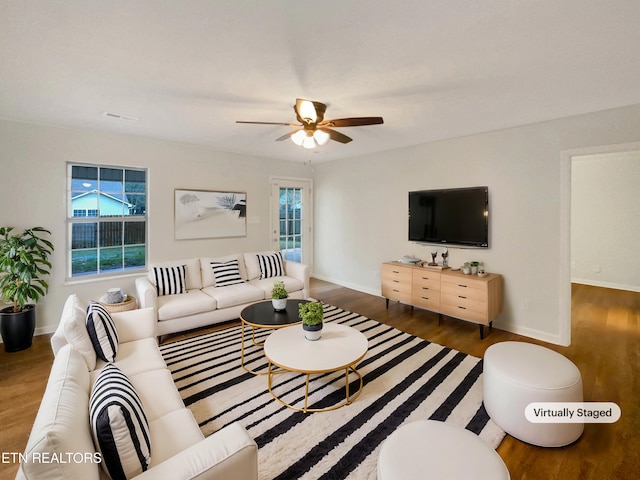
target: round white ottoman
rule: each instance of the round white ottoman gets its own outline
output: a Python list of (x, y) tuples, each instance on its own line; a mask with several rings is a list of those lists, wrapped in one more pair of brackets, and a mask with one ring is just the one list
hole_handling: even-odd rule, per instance
[(377, 480), (412, 480), (424, 478), (430, 478), (442, 480), (509, 480), (510, 476), (505, 464), (495, 450), (473, 433), (463, 428), (450, 425), (440, 421), (422, 420), (407, 423), (398, 428), (383, 442), (378, 459)]
[(488, 347), (484, 355), (483, 372), (483, 397), (485, 409), (493, 421), (506, 432), (515, 438), (534, 445), (546, 447), (558, 447), (572, 443), (583, 434), (584, 423), (530, 423), (525, 416), (525, 409), (531, 402), (583, 402), (583, 393), (581, 375), (579, 370), (570, 360), (558, 353), (544, 347), (524, 342), (501, 342)]

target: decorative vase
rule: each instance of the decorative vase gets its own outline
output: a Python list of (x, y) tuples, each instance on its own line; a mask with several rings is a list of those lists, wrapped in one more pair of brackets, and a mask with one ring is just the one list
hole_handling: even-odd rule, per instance
[(323, 327), (322, 323), (315, 325), (305, 325), (304, 322), (302, 326), (303, 328), (305, 337), (307, 340), (314, 341), (319, 340), (321, 336), (321, 332)]
[(36, 324), (35, 305), (29, 303), (22, 312), (14, 313), (12, 307), (8, 307), (4, 309), (0, 310), (0, 332), (2, 336), (4, 348), (6, 352), (17, 352), (31, 347)]
[(274, 310), (278, 311), (282, 311), (286, 310), (287, 301), (287, 297), (282, 299), (272, 299), (272, 303)]

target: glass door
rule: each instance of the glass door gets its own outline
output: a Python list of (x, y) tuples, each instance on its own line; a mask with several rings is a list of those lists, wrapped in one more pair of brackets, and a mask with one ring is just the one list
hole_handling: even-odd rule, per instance
[(273, 248), (281, 251), (285, 259), (310, 265), (312, 260), (312, 253), (311, 216), (312, 212), (311, 203), (311, 181), (298, 179), (274, 178), (271, 185), (273, 237)]

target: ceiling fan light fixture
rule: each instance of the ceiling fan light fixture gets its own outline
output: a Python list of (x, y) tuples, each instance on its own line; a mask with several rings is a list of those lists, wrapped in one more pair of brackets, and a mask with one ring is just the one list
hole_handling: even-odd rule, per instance
[(317, 144), (315, 140), (312, 132), (308, 132), (303, 141), (302, 146), (307, 149), (313, 149)]
[(329, 140), (330, 139), (330, 135), (326, 132), (321, 130), (316, 130), (313, 135), (314, 138), (317, 143), (317, 144), (321, 146), (326, 144)]
[(299, 116), (306, 121), (310, 123), (316, 123), (317, 119), (317, 113), (313, 102), (306, 100), (300, 101), (300, 106), (298, 112)]
[(303, 145), (303, 142), (307, 136), (305, 131), (303, 130), (299, 130), (290, 136), (291, 139), (296, 145), (301, 146)]

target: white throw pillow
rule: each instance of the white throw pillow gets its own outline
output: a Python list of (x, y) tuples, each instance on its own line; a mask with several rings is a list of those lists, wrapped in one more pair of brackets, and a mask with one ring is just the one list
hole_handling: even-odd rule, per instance
[(242, 279), (240, 274), (238, 260), (236, 259), (226, 262), (211, 262), (210, 264), (215, 276), (215, 287), (222, 287), (244, 283), (244, 280)]

